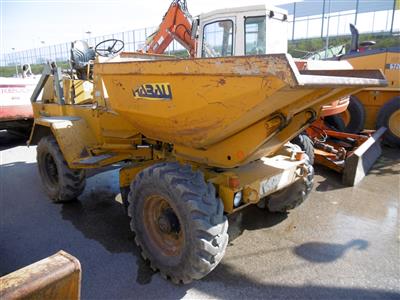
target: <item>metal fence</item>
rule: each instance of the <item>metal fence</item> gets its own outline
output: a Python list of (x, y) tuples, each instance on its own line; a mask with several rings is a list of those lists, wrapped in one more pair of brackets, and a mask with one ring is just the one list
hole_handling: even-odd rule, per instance
[(350, 23), (355, 24), (360, 33), (398, 33), (400, 30), (400, 10), (386, 10), (370, 12), (358, 13), (354, 10), (350, 10), (348, 11), (341, 11), (328, 14), (298, 17), (297, 16), (293, 22), (293, 15), (288, 16), (289, 24), (289, 38), (292, 40), (306, 39), (313, 38), (331, 36), (329, 37), (348, 35), (350, 34), (349, 27)]
[[(25, 64), (42, 64), (51, 61), (61, 62), (69, 60), (70, 54), (71, 42), (64, 43), (21, 51), (17, 51), (5, 54), (2, 56), (0, 64), (2, 66), (9, 66)], [(143, 48), (147, 37), (153, 33), (158, 27), (150, 27), (141, 29), (93, 37), (85, 39), (91, 47), (93, 47), (102, 41), (109, 39), (118, 39), (123, 40), (125, 45), (124, 48), (125, 51), (136, 51)], [(184, 50), (184, 48), (178, 43), (175, 41), (167, 48), (166, 53), (171, 54), (177, 51)]]
[[(326, 13), (320, 15), (297, 17), (294, 20), (293, 15), (289, 15), (288, 20), (288, 32), (289, 39), (294, 40), (331, 36), (349, 35), (349, 24), (352, 23), (356, 25), (360, 33), (396, 33), (400, 32), (400, 10), (388, 10), (359, 13), (355, 10)], [(50, 61), (69, 61), (71, 42), (66, 43), (3, 54), (0, 60), (0, 66), (11, 66), (25, 64), (41, 64)], [(143, 47), (147, 37), (155, 31), (157, 27), (151, 27), (142, 29), (134, 30), (112, 34), (94, 37), (86, 39), (90, 46), (94, 46), (101, 41), (112, 38), (120, 39), (125, 41), (125, 51), (135, 51)], [(184, 49), (180, 44), (174, 41), (168, 48), (166, 52), (170, 54)]]

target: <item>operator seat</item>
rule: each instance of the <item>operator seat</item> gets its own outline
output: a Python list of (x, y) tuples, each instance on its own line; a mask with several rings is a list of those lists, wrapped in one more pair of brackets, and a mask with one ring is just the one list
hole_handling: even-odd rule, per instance
[(89, 47), (88, 42), (79, 40), (71, 43), (71, 56), (70, 58), (71, 68), (75, 70), (78, 78), (84, 80), (91, 79), (87, 76), (91, 77), (92, 72), (91, 67), (91, 63), (95, 58), (95, 51)]

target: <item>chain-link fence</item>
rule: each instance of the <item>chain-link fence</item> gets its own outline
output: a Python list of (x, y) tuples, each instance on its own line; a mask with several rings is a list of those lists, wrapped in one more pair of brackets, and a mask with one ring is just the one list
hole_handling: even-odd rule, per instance
[[(17, 51), (5, 54), (1, 60), (1, 66), (5, 66), (25, 64), (42, 64), (49, 61), (64, 62), (69, 60), (70, 56), (71, 42), (20, 51)], [(143, 48), (147, 37), (157, 29), (155, 26), (147, 28), (100, 36), (93, 37), (85, 39), (91, 47), (93, 47), (102, 41), (109, 39), (119, 39), (123, 41), (125, 45), (124, 48), (125, 51), (136, 51)], [(185, 49), (178, 43), (174, 41), (166, 50), (166, 54), (172, 54)]]
[(294, 40), (305, 39), (330, 36), (330, 37), (348, 35), (350, 35), (349, 24), (355, 24), (360, 33), (398, 33), (400, 30), (400, 10), (388, 10), (360, 13), (356, 13), (356, 10), (350, 10), (348, 11), (341, 11), (328, 14), (308, 16), (296, 17), (293, 23), (293, 15), (289, 15), (289, 39)]
[[(380, 11), (358, 13), (357, 10), (343, 11), (333, 13), (310, 16), (304, 16), (293, 18), (293, 15), (289, 15), (288, 22), (289, 39), (293, 40), (319, 37), (349, 35), (349, 23), (356, 24), (360, 33), (396, 33), (400, 32), (400, 10), (393, 9)], [(54, 45), (22, 51), (17, 51), (5, 54), (0, 59), (0, 66), (9, 66), (25, 64), (42, 64), (48, 61), (69, 61), (71, 43), (64, 43), (62, 44)], [(142, 29), (123, 32), (107, 35), (94, 37), (86, 39), (91, 47), (104, 40), (114, 38), (123, 40), (125, 43), (125, 51), (135, 51), (143, 47), (147, 37), (155, 31), (157, 27), (151, 27)], [(174, 41), (168, 48), (166, 52), (170, 54), (184, 49), (180, 44)]]

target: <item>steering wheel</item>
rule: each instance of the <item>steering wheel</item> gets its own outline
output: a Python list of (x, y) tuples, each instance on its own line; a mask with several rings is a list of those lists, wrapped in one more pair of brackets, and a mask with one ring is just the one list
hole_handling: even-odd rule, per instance
[(99, 43), (95, 46), (95, 52), (100, 56), (106, 57), (110, 57), (114, 56), (124, 49), (124, 43), (122, 40), (114, 39), (109, 39), (103, 41)]

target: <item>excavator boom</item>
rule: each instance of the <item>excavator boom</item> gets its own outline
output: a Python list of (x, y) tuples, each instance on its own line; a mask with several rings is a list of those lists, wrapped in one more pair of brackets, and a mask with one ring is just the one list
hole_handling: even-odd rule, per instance
[(186, 8), (186, 0), (174, 0), (171, 4), (160, 25), (157, 31), (150, 35), (146, 42), (143, 52), (158, 54), (164, 53), (167, 48), (174, 39), (175, 39), (189, 51), (191, 57), (195, 57), (196, 45), (196, 40), (192, 38), (191, 30), (192, 24), (191, 17)]

